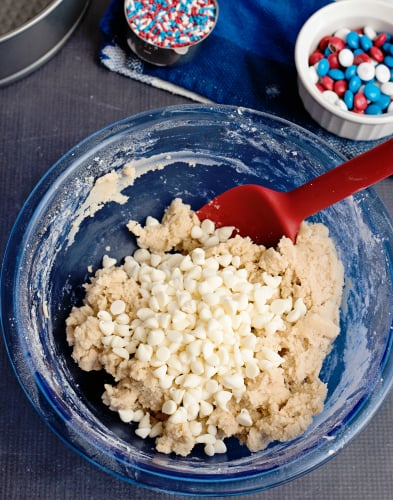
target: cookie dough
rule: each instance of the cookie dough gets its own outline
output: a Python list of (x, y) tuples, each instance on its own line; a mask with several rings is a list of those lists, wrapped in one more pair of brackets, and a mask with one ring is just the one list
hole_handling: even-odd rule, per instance
[(127, 226), (136, 237), (139, 249), (120, 264), (108, 256), (104, 257), (102, 266), (85, 286), (86, 295), (82, 306), (73, 308), (66, 322), (67, 341), (73, 348), (73, 357), (83, 371), (105, 370), (113, 376), (113, 384), (105, 384), (102, 400), (111, 410), (116, 411), (124, 422), (132, 422), (139, 438), (154, 438), (157, 451), (187, 456), (197, 444), (203, 446), (207, 455), (226, 452), (225, 438), (235, 436), (253, 452), (265, 448), (272, 440), (288, 441), (303, 433), (323, 407), (328, 387), (319, 378), (322, 364), (339, 332), (339, 311), (344, 277), (342, 264), (326, 227), (321, 224), (302, 223), (295, 245), (284, 236), (275, 249), (254, 244), (250, 239), (232, 235), (234, 228), (215, 228), (211, 221), (200, 222), (195, 213), (178, 198), (167, 208), (161, 222), (148, 216), (144, 227), (132, 220)]

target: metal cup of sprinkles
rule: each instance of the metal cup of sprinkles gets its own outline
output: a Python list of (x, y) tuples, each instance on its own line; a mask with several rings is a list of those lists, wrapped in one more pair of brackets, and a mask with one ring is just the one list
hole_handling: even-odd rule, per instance
[(127, 23), (127, 42), (132, 51), (143, 60), (157, 66), (167, 66), (188, 61), (195, 55), (195, 51), (214, 29), (218, 18), (218, 5), (217, 0), (125, 0), (124, 5), (125, 16)]

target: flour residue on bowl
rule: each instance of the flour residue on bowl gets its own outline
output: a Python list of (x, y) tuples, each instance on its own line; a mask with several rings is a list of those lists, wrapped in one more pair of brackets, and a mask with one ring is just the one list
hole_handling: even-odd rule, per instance
[[(110, 171), (99, 177), (94, 181), (94, 177), (89, 177), (87, 181), (92, 186), (86, 199), (77, 210), (73, 219), (70, 231), (67, 238), (68, 246), (72, 245), (83, 221), (87, 218), (92, 217), (108, 203), (112, 202), (123, 205), (129, 200), (129, 197), (123, 193), (127, 188), (132, 186), (137, 179), (149, 172), (161, 170), (177, 161), (181, 162), (190, 168), (194, 168), (198, 165), (207, 165), (210, 167), (220, 166), (221, 160), (219, 156), (214, 160), (210, 157), (206, 157), (202, 152), (195, 152), (195, 158), (191, 157), (189, 152), (184, 152), (180, 151), (175, 153), (160, 155), (154, 155), (146, 159), (137, 159), (126, 162), (123, 167), (117, 170), (114, 168)], [(232, 159), (232, 162), (238, 172), (251, 172), (251, 170), (239, 160)], [(225, 157), (221, 161), (228, 161)]]
[[(68, 237), (69, 246), (73, 243), (76, 235), (79, 230), (81, 223), (88, 217), (93, 217), (107, 202), (115, 202), (121, 205), (127, 203), (128, 197), (121, 193), (122, 191), (133, 184), (135, 179), (135, 170), (130, 164), (126, 164), (119, 172), (112, 171), (100, 177), (95, 181), (91, 190), (88, 196), (77, 212), (72, 224), (71, 230)], [(93, 183), (93, 178), (88, 179)]]

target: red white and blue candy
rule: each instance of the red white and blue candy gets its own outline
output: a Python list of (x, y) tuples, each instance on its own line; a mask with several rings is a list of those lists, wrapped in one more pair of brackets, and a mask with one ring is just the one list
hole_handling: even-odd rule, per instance
[(327, 35), (320, 40), (317, 47), (309, 57), (309, 68), (310, 76), (313, 82), (327, 100), (341, 109), (361, 114), (378, 115), (393, 112), (393, 35), (387, 32), (377, 32), (370, 25), (354, 30), (343, 28), (331, 35)]
[(189, 46), (198, 43), (208, 35), (214, 27), (217, 13), (216, 5), (213, 0), (127, 0), (125, 6), (125, 10), (128, 23), (135, 34), (147, 42), (158, 47), (173, 49)]

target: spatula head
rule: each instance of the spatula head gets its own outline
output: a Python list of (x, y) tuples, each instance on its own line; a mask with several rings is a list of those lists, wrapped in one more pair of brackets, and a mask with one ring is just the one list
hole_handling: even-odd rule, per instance
[(288, 203), (288, 194), (275, 191), (258, 185), (249, 184), (235, 187), (219, 195), (196, 212), (200, 220), (209, 219), (213, 220), (217, 227), (228, 226), (234, 226), (237, 233), (244, 237), (248, 236), (256, 243), (266, 246), (275, 246), (284, 235), (295, 241), (299, 226), (299, 222)]

